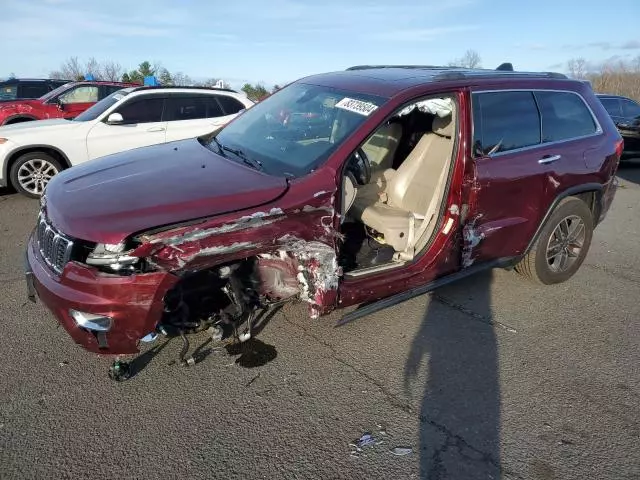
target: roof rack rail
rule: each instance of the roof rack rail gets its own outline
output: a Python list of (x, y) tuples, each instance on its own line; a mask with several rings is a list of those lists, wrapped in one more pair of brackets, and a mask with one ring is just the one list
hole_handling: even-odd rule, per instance
[(416, 69), (435, 69), (435, 70), (451, 68), (451, 67), (440, 66), (434, 65), (358, 65), (347, 68), (346, 71), (359, 70), (375, 69), (388, 68), (393, 68)]
[(433, 80), (449, 80), (482, 77), (511, 76), (518, 77), (565, 79), (569, 78), (565, 74), (554, 72), (538, 72), (516, 71), (510, 62), (504, 62), (495, 69), (469, 68), (450, 66), (418, 65), (358, 65), (347, 68), (346, 71), (394, 68), (405, 69), (428, 70), (435, 71)]
[(233, 89), (224, 87), (208, 86), (198, 86), (190, 85), (192, 86), (169, 85), (141, 85), (134, 88), (132, 91), (146, 90), (161, 89), (200, 89), (220, 91), (226, 91), (234, 93), (238, 93), (238, 91)]

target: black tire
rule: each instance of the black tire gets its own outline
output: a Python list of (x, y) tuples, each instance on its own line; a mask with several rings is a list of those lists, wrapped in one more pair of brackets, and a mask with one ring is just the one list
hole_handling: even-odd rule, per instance
[[(538, 284), (549, 285), (565, 282), (575, 274), (582, 264), (588, 252), (592, 239), (594, 227), (593, 215), (586, 203), (575, 197), (567, 197), (560, 202), (544, 226), (538, 238), (530, 250), (515, 267), (516, 272)], [(573, 240), (571, 239), (572, 235), (562, 238), (565, 232), (572, 233), (577, 237)], [(583, 235), (577, 230), (581, 229), (579, 220), (582, 224)], [(577, 244), (581, 245), (578, 251)], [(571, 228), (576, 228), (575, 232)]]
[[(35, 151), (24, 154), (17, 159), (13, 164), (10, 171), (10, 179), (13, 187), (20, 193), (31, 198), (40, 198), (42, 191), (52, 176), (63, 170), (61, 163), (54, 157), (44, 152)], [(29, 176), (24, 176), (33, 171), (34, 178), (32, 182), (28, 181)]]

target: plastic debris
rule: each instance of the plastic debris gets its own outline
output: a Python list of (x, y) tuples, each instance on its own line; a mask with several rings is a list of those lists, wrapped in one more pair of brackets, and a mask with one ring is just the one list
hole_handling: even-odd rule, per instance
[(386, 428), (384, 425), (380, 424), (378, 424), (377, 427), (379, 431), (380, 435), (385, 436), (389, 435), (386, 430)]
[(406, 447), (396, 447), (390, 450), (391, 454), (398, 456), (403, 456), (411, 454), (413, 452), (412, 448)]
[(362, 448), (368, 445), (373, 444), (375, 443), (375, 439), (371, 434), (367, 433), (365, 433), (361, 438), (356, 441), (356, 447), (361, 448)]
[(370, 432), (366, 432), (358, 439), (349, 444), (352, 447), (351, 456), (360, 456), (366, 447), (372, 448), (385, 442), (383, 440), (377, 440)]

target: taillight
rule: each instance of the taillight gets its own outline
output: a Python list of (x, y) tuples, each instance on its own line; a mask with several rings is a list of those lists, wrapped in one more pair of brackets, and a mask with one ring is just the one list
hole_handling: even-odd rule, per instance
[(621, 139), (617, 141), (615, 147), (615, 151), (618, 158), (620, 158), (622, 155), (624, 147), (624, 141), (625, 140)]

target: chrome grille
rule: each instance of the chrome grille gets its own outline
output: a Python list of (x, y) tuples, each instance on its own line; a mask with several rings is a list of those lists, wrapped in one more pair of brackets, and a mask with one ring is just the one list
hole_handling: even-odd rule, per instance
[(57, 231), (46, 221), (45, 217), (41, 214), (38, 218), (38, 222), (36, 230), (36, 239), (40, 253), (48, 266), (58, 273), (62, 273), (64, 267), (69, 260), (72, 252), (73, 242)]

